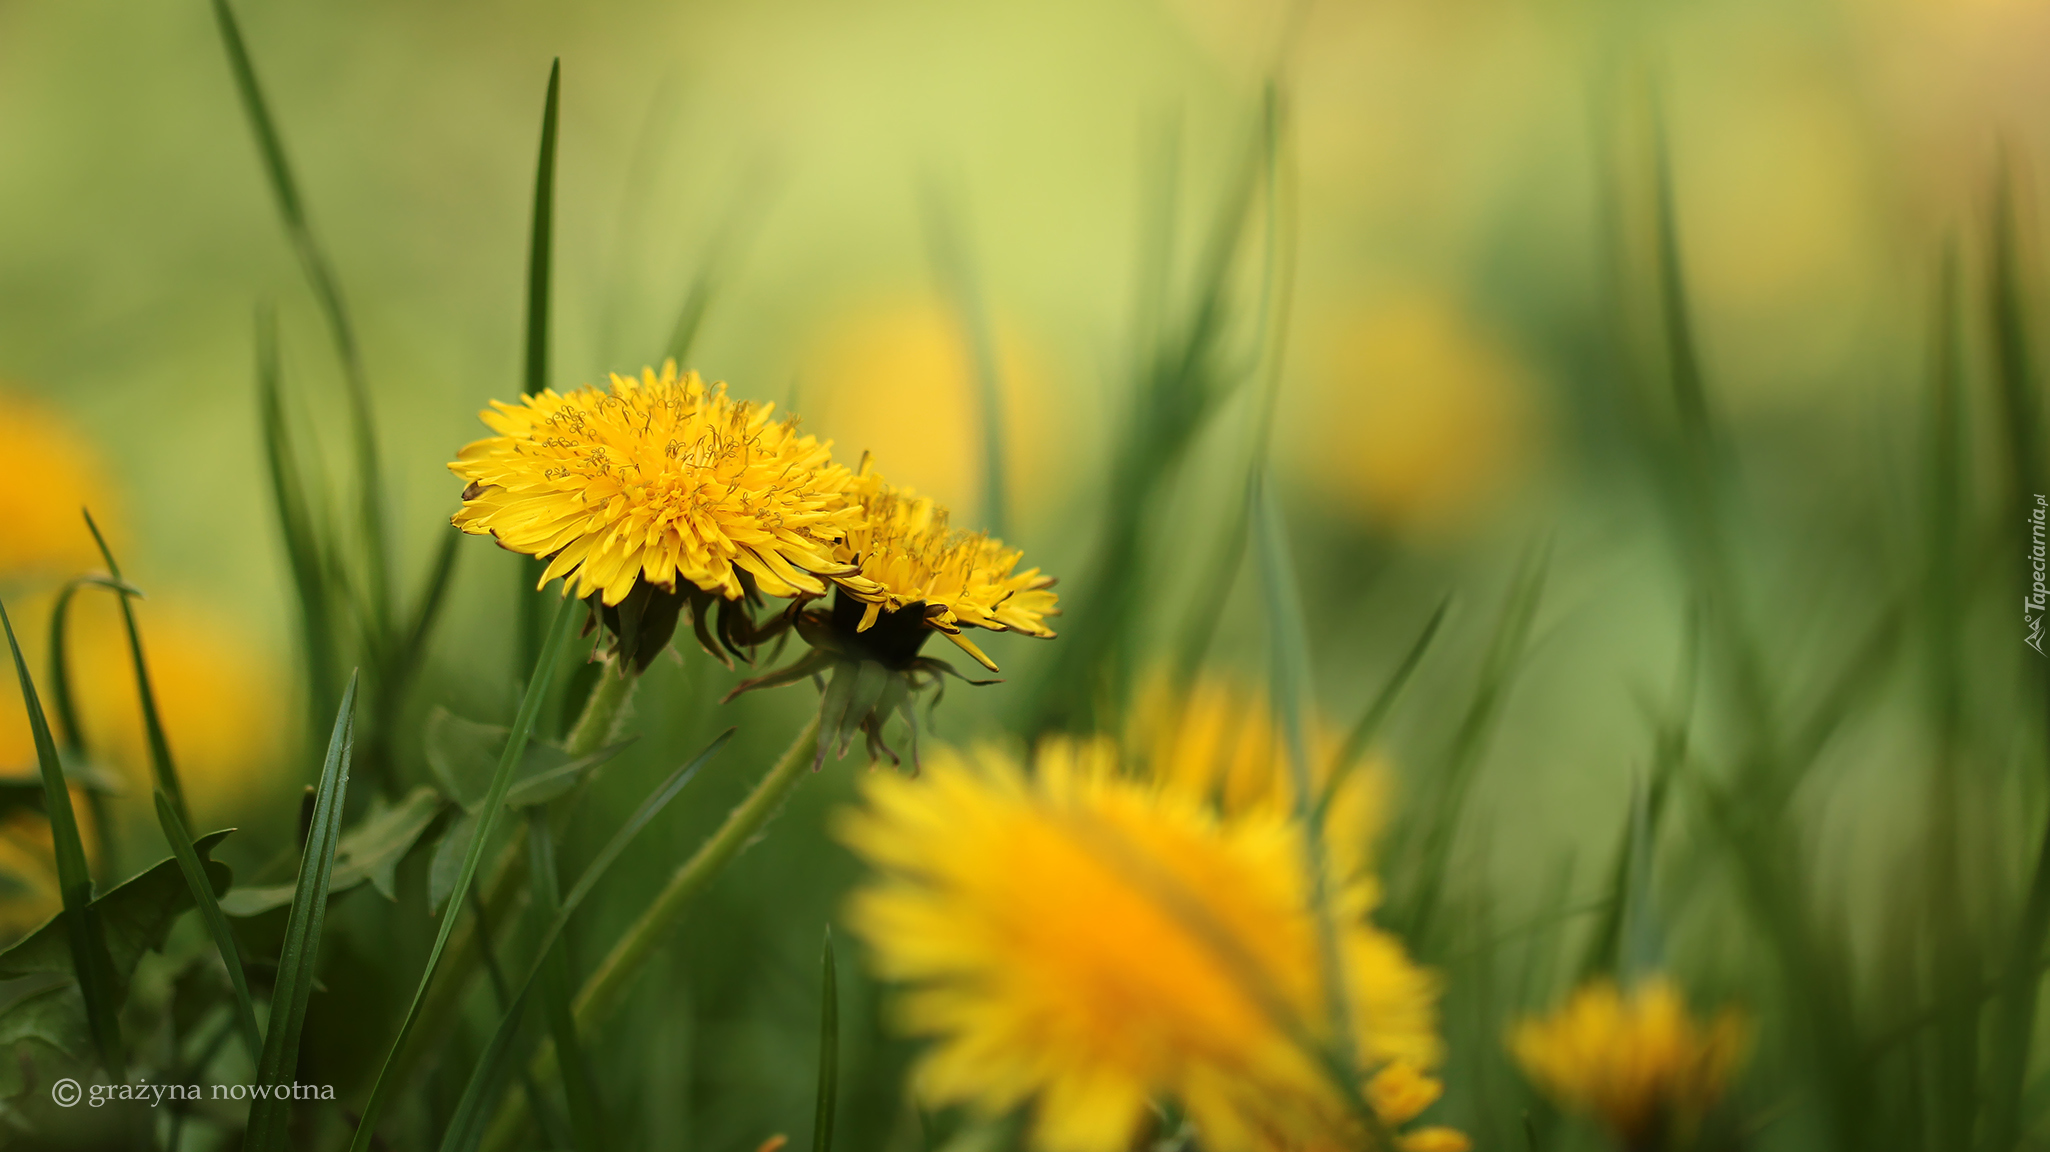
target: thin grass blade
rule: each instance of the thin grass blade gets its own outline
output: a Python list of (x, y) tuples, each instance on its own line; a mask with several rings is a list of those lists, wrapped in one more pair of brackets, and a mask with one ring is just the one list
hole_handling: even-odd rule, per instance
[[(190, 816), (157, 705), (156, 698), (150, 679), (129, 592), (122, 592), (118, 597), (123, 617), (157, 787), (168, 795), (181, 820), (190, 826)], [(83, 515), (114, 582), (122, 582), (121, 573), (112, 552), (87, 509)]]
[[(353, 750), (358, 677), (352, 673), (344, 692), (324, 761), (277, 969), (267, 1033), (257, 1067), (257, 1084), (274, 1087), (294, 1081), (305, 1013), (313, 988), (338, 843), (340, 839)], [(244, 1152), (275, 1152), (289, 1147), (291, 1099), (266, 1096), (252, 1102), (243, 1143)]]
[(263, 1042), (237, 944), (188, 830), (165, 795), (159, 789), (154, 796), (159, 822), (229, 975), (235, 999), (236, 1024), (252, 1062), (260, 1066), (263, 1054)]
[(272, 193), (293, 247), (330, 329), (348, 392), (357, 469), (358, 511), (368, 555), (371, 628), (380, 643), (389, 639), (393, 620), (390, 568), (391, 551), (384, 510), (383, 482), (373, 408), (356, 338), (333, 266), (314, 236), (274, 118), (269, 109), (245, 41), (228, 0), (213, 0), (213, 10), (235, 84), (253, 133)]
[(926, 221), (929, 247), (936, 274), (969, 349), (977, 395), (981, 409), (983, 471), (981, 505), (983, 528), (994, 536), (1003, 537), (1007, 520), (1006, 475), (1006, 418), (1002, 372), (992, 323), (983, 294), (974, 252), (960, 207), (932, 181), (926, 188)]
[(577, 602), (565, 597), (558, 604), (555, 617), (533, 671), (480, 814), (480, 827), (468, 848), (416, 990), (371, 1091), (351, 1145), (352, 1152), (367, 1152), (376, 1140), (376, 1126), (394, 1085), (389, 1077), (393, 1055), (404, 1048), (418, 1020), (423, 999), (434, 978), (454, 924), (461, 915), (482, 854), (504, 810), (504, 802), (515, 767), (525, 751), (555, 669), (575, 623)]
[[(580, 1042), (571, 1008), (573, 989), (566, 950), (559, 941), (540, 957), (541, 992), (548, 1027), (558, 1054), (574, 1146), (583, 1152), (600, 1152), (609, 1146), (604, 1142), (595, 1078)], [(529, 874), (534, 909), (547, 922), (552, 920), (560, 907), (556, 857), (545, 808), (533, 808), (528, 818)]]
[(1448, 594), (1439, 604), (1410, 648), (1368, 708), (1352, 728), (1331, 765), (1316, 814), (1320, 823), (1345, 779), (1355, 768), (1382, 728), (1435, 638), (1451, 606), (1452, 597)]
[(552, 252), (552, 225), (559, 108), (560, 62), (558, 57), (552, 64), (546, 92), (531, 217), (527, 288), (527, 309), (523, 393), (536, 396), (548, 386), (550, 297)]
[[(536, 957), (511, 998), (513, 1006), (502, 1017), (486, 1051), (510, 1048), (512, 1037), (518, 1031), (520, 1012), (533, 983), (579, 906), (635, 837), (729, 741), (736, 730), (729, 728), (695, 757), (672, 773), (618, 830), (588, 864), (543, 931), (536, 946)], [(504, 1083), (505, 1070), (480, 1061), (465, 1089), (463, 1099), (495, 1100)], [(466, 1127), (459, 1133), (454, 1122), (444, 1140), (443, 1149), (474, 1150), (490, 1126), (480, 1114), (473, 1120), (478, 1129), (473, 1133)], [(364, 1141), (368, 1125), (358, 1129), (358, 1142)]]
[(839, 997), (835, 952), (830, 926), (826, 929), (821, 962), (821, 1031), (816, 1083), (817, 1087), (812, 1152), (830, 1152), (837, 1108), (839, 1052)]
[(4, 626), (38, 758), (73, 963), (87, 1011), (89, 1028), (102, 1061), (115, 1081), (125, 1080), (125, 1053), (118, 1021), (119, 997), (101, 922), (92, 907), (93, 883), (62, 765), (36, 691), (4, 605), (0, 603), (0, 626)]
[(309, 740), (316, 738), (339, 694), (333, 594), (322, 553), (321, 536), (307, 498), (303, 473), (286, 416), (282, 395), (282, 372), (275, 313), (267, 307), (260, 309), (256, 321), (256, 375), (261, 428), (273, 510), (277, 518), (294, 587), (307, 677), (306, 723)]

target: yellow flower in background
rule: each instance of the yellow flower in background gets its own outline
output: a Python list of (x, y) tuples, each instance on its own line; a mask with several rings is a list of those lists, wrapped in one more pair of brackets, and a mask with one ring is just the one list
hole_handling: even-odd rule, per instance
[(1317, 487), (1367, 520), (1399, 530), (1429, 533), (1456, 531), (1529, 466), (1538, 434), (1533, 384), (1518, 361), (1451, 300), (1415, 295), (1344, 315), (1329, 326), (1310, 354), (1313, 383), (1307, 406), (1295, 416), (1304, 432), (1300, 465)]
[(824, 577), (850, 578), (851, 566), (833, 559), (832, 549), (860, 513), (844, 494), (852, 474), (831, 460), (830, 444), (798, 432), (796, 419), (774, 420), (773, 406), (729, 399), (723, 383), (707, 387), (695, 371), (679, 375), (673, 361), (636, 379), (613, 374), (607, 392), (588, 386), (561, 395), (550, 389), (512, 404), (495, 401), (480, 417), (498, 434), (464, 446), (450, 470), (469, 482), (453, 523), (466, 532), (491, 535), (512, 551), (550, 559), (541, 582), (572, 575), (578, 598), (598, 594), (605, 605), (618, 605), (640, 581), (673, 591), (679, 579), (730, 601), (744, 597), (748, 582), (765, 594), (784, 597), (825, 594)]
[(110, 489), (94, 449), (69, 423), (42, 405), (18, 396), (0, 395), (0, 520), (0, 577), (10, 581), (66, 577), (100, 563), (97, 551), (81, 520), (81, 508), (91, 507), (105, 528), (111, 511)]
[[(842, 311), (811, 337), (799, 378), (811, 422), (845, 448), (848, 460), (865, 452), (888, 464), (891, 476), (957, 510), (980, 508), (983, 495), (984, 433), (981, 391), (970, 348), (957, 318), (941, 301), (928, 295), (873, 300)], [(1058, 442), (1049, 414), (1047, 377), (1022, 339), (999, 323), (996, 335), (1010, 506), (1027, 515), (1046, 506), (1075, 456), (1075, 444)]]
[(1600, 981), (1579, 989), (1553, 1016), (1519, 1023), (1510, 1036), (1510, 1049), (1531, 1081), (1565, 1108), (1600, 1121), (1625, 1149), (1661, 1149), (1685, 1138), (1702, 1116), (1720, 1100), (1746, 1052), (1749, 1030), (1739, 1013), (1726, 1008), (1704, 1025), (1693, 1019), (1679, 990), (1667, 979), (1655, 976), (1623, 992), (1611, 981)]
[(1023, 553), (984, 533), (953, 529), (946, 509), (909, 489), (888, 485), (865, 456), (851, 492), (862, 512), (834, 556), (850, 570), (851, 579), (840, 577), (843, 589), (862, 605), (855, 633), (867, 633), (885, 617), (910, 612), (904, 623), (921, 642), (923, 630), (939, 631), (990, 671), (999, 667), (961, 632), (965, 626), (1053, 639), (1044, 617), (1058, 614), (1052, 578), (1036, 568), (1015, 572)]
[[(993, 1115), (1032, 1101), (1034, 1145), (1049, 1152), (1120, 1152), (1132, 1146), (1157, 1098), (1178, 1100), (1214, 1152), (1354, 1147), (1365, 1135), (1308, 1044), (1330, 1041), (1316, 913), (1309, 905), (1299, 824), (1263, 808), (1226, 818), (1182, 791), (1126, 775), (1111, 743), (1050, 741), (1040, 748), (1030, 774), (1010, 755), (992, 748), (937, 754), (919, 779), (878, 773), (863, 780), (864, 807), (841, 818), (837, 833), (880, 874), (851, 898), (849, 923), (870, 945), (881, 976), (907, 986), (897, 1007), (904, 1027), (933, 1041), (916, 1074), (920, 1093), (934, 1105), (967, 1104)], [(1397, 941), (1341, 909), (1339, 942), (1354, 1047), (1368, 1067), (1430, 1068), (1439, 1060), (1435, 977), (1413, 964)], [(1419, 1152), (1451, 1147), (1419, 1131)], [(1383, 1096), (1391, 1104), (1415, 1103), (1415, 1091)]]

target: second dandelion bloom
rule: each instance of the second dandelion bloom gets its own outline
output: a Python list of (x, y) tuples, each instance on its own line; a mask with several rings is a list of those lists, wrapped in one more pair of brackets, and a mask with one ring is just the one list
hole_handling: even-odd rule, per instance
[[(1410, 960), (1400, 943), (1357, 916), (1341, 916), (1338, 945), (1349, 1035), (1335, 1034), (1299, 825), (1264, 809), (1224, 818), (1181, 790), (1124, 775), (1110, 743), (1043, 744), (1030, 774), (1010, 755), (990, 748), (934, 755), (919, 779), (877, 773), (863, 784), (868, 805), (842, 820), (839, 834), (880, 873), (850, 905), (851, 925), (869, 942), (882, 975), (903, 984), (901, 1024), (933, 1042), (918, 1074), (920, 1091), (932, 1104), (967, 1104), (994, 1115), (1031, 1102), (1036, 1146), (1049, 1152), (1123, 1152), (1141, 1135), (1156, 1103), (1176, 1102), (1199, 1129), (1201, 1146), (1220, 1152), (1359, 1147), (1417, 1116), (1437, 1094), (1437, 980)], [(1459, 1134), (1432, 1127), (1400, 1137), (1406, 1149), (1464, 1148)], [(1359, 1063), (1357, 1083), (1336, 1081), (1327, 1056), (1350, 1049)], [(1371, 1098), (1377, 1117), (1359, 1114)]]
[(1510, 1035), (1510, 1048), (1529, 1079), (1564, 1108), (1594, 1118), (1628, 1152), (1651, 1152), (1684, 1146), (1703, 1117), (1724, 1095), (1748, 1048), (1749, 1028), (1741, 1014), (1727, 1008), (1705, 1023), (1695, 1020), (1677, 987), (1664, 977), (1652, 977), (1625, 991), (1605, 980), (1581, 988), (1554, 1015), (1521, 1023)]

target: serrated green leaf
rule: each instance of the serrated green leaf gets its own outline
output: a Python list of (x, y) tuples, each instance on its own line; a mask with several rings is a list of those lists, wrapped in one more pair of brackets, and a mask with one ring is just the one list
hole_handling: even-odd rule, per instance
[[(476, 812), (488, 792), (497, 761), (511, 734), (507, 728), (468, 720), (437, 706), (429, 715), (426, 728), (426, 753), (429, 766), (444, 794), (470, 812)], [(570, 790), (583, 776), (619, 754), (633, 742), (627, 739), (582, 756), (572, 756), (557, 744), (531, 740), (522, 756), (505, 801), (514, 809), (546, 802)]]
[[(422, 785), (397, 804), (376, 809), (341, 839), (328, 889), (330, 900), (368, 881), (387, 899), (396, 899), (395, 870), (424, 833), (448, 806), (436, 789)], [(220, 901), (227, 914), (241, 918), (257, 916), (292, 903), (297, 884), (237, 888)]]
[[(95, 899), (90, 906), (101, 927), (118, 990), (125, 990), (126, 981), (143, 954), (161, 948), (171, 926), (178, 916), (193, 906), (190, 891), (175, 857), (167, 857)], [(0, 953), (0, 980), (21, 978), (41, 973), (74, 974), (65, 911)], [(217, 894), (226, 891), (233, 875), (228, 866), (207, 856), (233, 829), (223, 829), (200, 837), (194, 844)]]
[(439, 913), (455, 887), (478, 826), (477, 814), (464, 812), (454, 819), (440, 838), (431, 859), (428, 881), (428, 905), (430, 914)]
[(83, 1059), (93, 1048), (83, 1000), (75, 983), (66, 981), (21, 995), (0, 1009), (0, 1064), (15, 1064), (11, 1058), (15, 1045), (22, 1042), (39, 1043), (73, 1059)]

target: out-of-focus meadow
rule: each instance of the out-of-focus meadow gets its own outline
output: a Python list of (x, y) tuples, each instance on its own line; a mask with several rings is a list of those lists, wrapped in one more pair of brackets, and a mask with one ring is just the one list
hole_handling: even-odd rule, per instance
[[(2018, 961), (2045, 801), (2039, 686), (2010, 604), (2022, 576), (2015, 414), (2041, 405), (2045, 292), (2033, 230), (2050, 142), (2050, 7), (2032, 0), (1254, 3), (281, 4), (248, 0), (237, 9), (311, 221), (349, 303), (375, 408), (402, 596), (413, 597), (463, 489), (446, 470), (486, 401), (520, 393), (537, 127), (551, 58), (563, 67), (548, 381), (560, 390), (660, 363), (694, 283), (713, 288), (686, 368), (798, 413), (850, 465), (864, 453), (974, 527), (1001, 508), (1003, 537), (1063, 583), (1059, 640), (985, 639), (1007, 682), (950, 689), (926, 741), (1027, 740), (1054, 726), (1123, 732), (1122, 707), (1060, 699), (1113, 663), (1133, 699), (1189, 655), (1244, 686), (1268, 683), (1274, 629), (1256, 559), (1227, 565), (1271, 393), (1270, 468), (1304, 607), (1314, 725), (1344, 732), (1396, 672), (1441, 601), (1451, 607), (1374, 745), (1389, 777), (1388, 920), (1445, 980), (1446, 1098), (1433, 1115), (1490, 1149), (1598, 1146), (1529, 1087), (1503, 1045), (1514, 1021), (1560, 1003), (1625, 921), (1701, 1009), (1738, 1004), (1756, 1027), (1747, 1068), (1701, 1139), (1761, 1148), (2014, 1146), (2002, 1100), (2044, 1141), (2045, 1083), (2003, 1031)], [(287, 885), (327, 731), (308, 720), (293, 586), (272, 500), (255, 384), (257, 311), (276, 308), (287, 411), (323, 515), (345, 523), (354, 473), (344, 377), (279, 217), (207, 4), (0, 3), (0, 591), (39, 677), (63, 580), (103, 564), (76, 510), (90, 504), (128, 579), (196, 831), (239, 825), (218, 853), (244, 880)], [(806, 780), (768, 835), (713, 884), (588, 1051), (616, 1148), (740, 1149), (810, 1124), (818, 1031), (817, 940), (863, 869), (826, 831), (865, 771), (857, 754)], [(682, 638), (637, 691), (625, 750), (561, 834), (579, 868), (661, 778), (730, 724), (739, 735), (629, 851), (577, 920), (568, 965), (586, 972), (814, 709), (809, 686), (715, 702), (738, 678)], [(298, 1078), (365, 1093), (432, 938), (426, 841), (400, 864), (398, 913), (367, 888), (335, 903)], [(434, 710), (506, 725), (525, 681), (513, 556), (464, 537), (440, 625), (384, 739), (398, 780), (423, 781)], [(1142, 421), (1148, 275), (1178, 301), (1201, 279), (1206, 236), (1251, 179), (1219, 390), (1141, 512), (1119, 519)], [(118, 878), (166, 856), (117, 602), (90, 588), (74, 600), (72, 670), (85, 737), (117, 779), (94, 850)], [(893, 1152), (1021, 1137), (907, 1111), (901, 1082), (917, 1045), (895, 1032), (860, 945), (841, 943), (841, 1143)], [(21, 934), (60, 908), (41, 814), (14, 806), (0, 842), (0, 934)], [(439, 1131), (496, 1016), (474, 992), (403, 1122)], [(155, 1146), (156, 1129), (31, 1102), (12, 1110), (23, 1146)], [(11, 676), (0, 680), (0, 774), (32, 778), (37, 756)], [(1964, 1091), (1921, 1067), (1926, 1017), (1948, 1019), (1972, 1002), (1927, 1060), (1969, 1058)], [(564, 737), (588, 686), (568, 666), (536, 733)], [(1001, 501), (991, 503), (982, 382), (1001, 388)], [(1951, 472), (1940, 445), (1946, 363), (1963, 416)], [(306, 1125), (306, 1148), (347, 1140), (341, 1109)], [(1934, 883), (1955, 885), (1954, 924), (1930, 921)], [(1121, 523), (1137, 567), (1104, 572)], [(1943, 874), (1927, 853), (1947, 835), (1967, 845)], [(1256, 143), (1268, 107), (1281, 128), (1265, 168)], [(1091, 601), (1127, 577), (1114, 625)], [(1822, 979), (1843, 1010), (1801, 1007)], [(188, 1148), (233, 1129), (194, 1120)], [(1685, 399), (1698, 364), (1706, 424)]]

